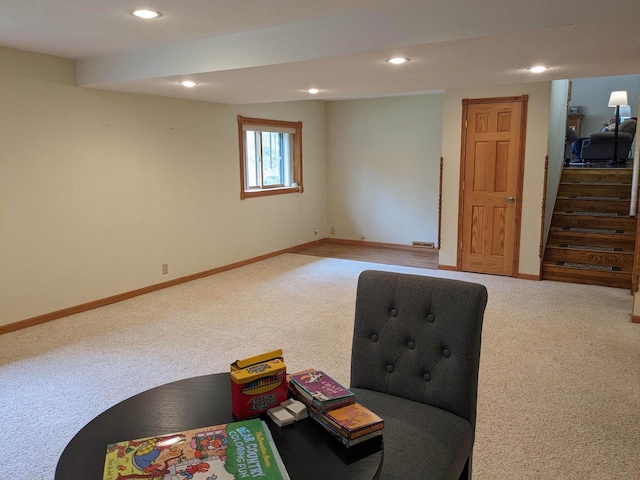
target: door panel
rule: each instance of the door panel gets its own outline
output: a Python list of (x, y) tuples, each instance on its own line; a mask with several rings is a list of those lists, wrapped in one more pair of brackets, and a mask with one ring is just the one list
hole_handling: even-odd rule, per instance
[(469, 103), (467, 109), (465, 147), (463, 162), (462, 225), (461, 265), (465, 271), (513, 276), (514, 268), (515, 241), (519, 238), (517, 221), (518, 217), (521, 151), (523, 127), (523, 101), (506, 101), (493, 103)]

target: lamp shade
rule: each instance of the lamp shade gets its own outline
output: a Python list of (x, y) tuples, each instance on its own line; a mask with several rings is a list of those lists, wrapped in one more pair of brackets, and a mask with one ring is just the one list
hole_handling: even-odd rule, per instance
[(621, 105), (628, 105), (627, 91), (612, 91), (610, 97), (608, 107), (613, 107)]

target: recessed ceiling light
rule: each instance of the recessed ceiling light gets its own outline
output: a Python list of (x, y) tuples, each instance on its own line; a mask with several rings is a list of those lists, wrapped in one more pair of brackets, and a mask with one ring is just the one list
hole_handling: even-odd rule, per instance
[(183, 81), (179, 83), (185, 87), (190, 88), (195, 87), (199, 83), (188, 80), (187, 81)]
[(405, 63), (409, 61), (409, 59), (405, 57), (394, 57), (389, 59), (388, 58), (387, 62), (392, 64), (397, 65)]
[(146, 10), (142, 9), (144, 10), (137, 10), (133, 12), (133, 15), (140, 18), (147, 19), (151, 19), (160, 17), (161, 15), (160, 13), (156, 11)]
[(528, 69), (528, 70), (533, 73), (541, 73), (547, 70), (548, 68), (549, 67), (541, 66), (534, 66)]
[(319, 93), (320, 90), (317, 88), (311, 88), (306, 91), (311, 94), (315, 94)]

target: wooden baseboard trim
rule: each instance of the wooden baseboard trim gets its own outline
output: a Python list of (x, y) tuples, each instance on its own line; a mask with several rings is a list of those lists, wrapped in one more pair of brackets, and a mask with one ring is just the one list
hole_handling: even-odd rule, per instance
[(519, 273), (514, 276), (514, 278), (529, 280), (539, 281), (541, 280), (541, 276), (536, 274), (525, 274)]
[(411, 245), (385, 243), (373, 242), (362, 240), (357, 240), (332, 238), (323, 239), (328, 243), (348, 245), (362, 246), (394, 250), (413, 251), (437, 252), (437, 248), (422, 247), (418, 247)]
[(639, 323), (640, 325), (640, 316), (638, 315), (632, 315), (632, 323)]
[(449, 265), (445, 265), (439, 264), (438, 266), (438, 270), (455, 271), (460, 271), (460, 269), (456, 266)]
[[(534, 274), (523, 274), (519, 273), (519, 274), (514, 275), (513, 279), (514, 278), (539, 281), (541, 280), (541, 276)], [(438, 270), (455, 271), (462, 271), (456, 267), (458, 266), (445, 265), (439, 264), (438, 266)]]
[(286, 253), (292, 253), (296, 251), (319, 243), (323, 243), (327, 239), (322, 239), (314, 241), (255, 257), (186, 276), (123, 293), (45, 314), (23, 320), (0, 326), (0, 335), (30, 327), (75, 314), (80, 313), (97, 308), (170, 287), (244, 266), (254, 263)]
[(309, 242), (292, 247), (286, 251), (282, 251), (276, 254), (278, 255), (284, 253), (291, 253), (296, 252), (303, 249), (317, 245), (323, 244), (328, 242), (328, 238), (322, 238), (317, 240)]

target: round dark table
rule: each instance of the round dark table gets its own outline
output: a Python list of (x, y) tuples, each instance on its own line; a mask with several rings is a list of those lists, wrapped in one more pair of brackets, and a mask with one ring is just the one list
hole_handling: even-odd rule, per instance
[[(107, 444), (232, 422), (230, 380), (228, 372), (191, 378), (170, 383), (141, 393), (123, 401), (96, 417), (78, 432), (64, 450), (58, 462), (55, 475), (55, 480), (102, 480)], [(383, 452), (382, 437), (377, 437), (347, 449), (314, 421), (308, 418), (280, 429), (270, 418), (266, 420), (283, 461), (292, 480), (370, 480), (378, 478), (382, 466)]]

